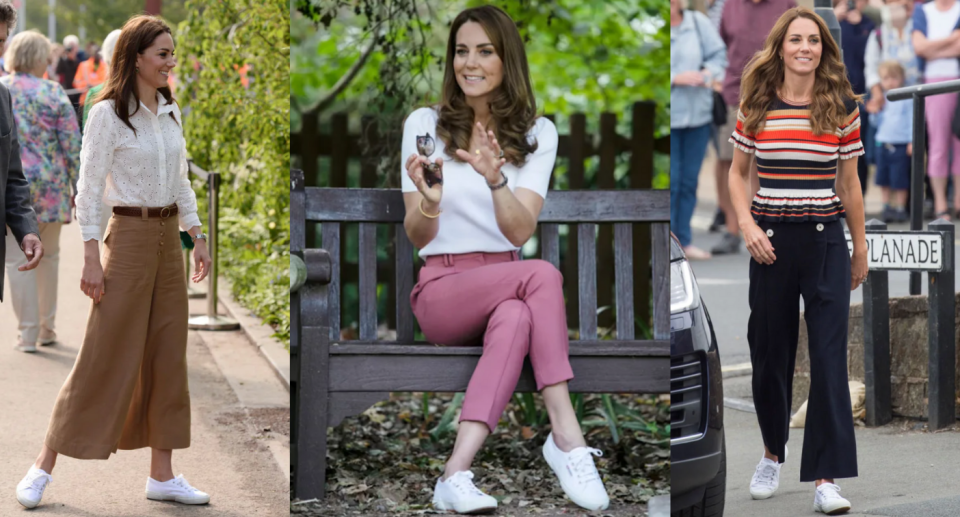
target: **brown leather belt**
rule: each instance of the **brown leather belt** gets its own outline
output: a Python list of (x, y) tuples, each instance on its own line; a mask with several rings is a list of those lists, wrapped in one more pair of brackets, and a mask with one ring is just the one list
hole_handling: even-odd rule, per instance
[(165, 207), (135, 207), (119, 206), (113, 207), (114, 215), (149, 218), (167, 218), (178, 214), (178, 208), (176, 204)]

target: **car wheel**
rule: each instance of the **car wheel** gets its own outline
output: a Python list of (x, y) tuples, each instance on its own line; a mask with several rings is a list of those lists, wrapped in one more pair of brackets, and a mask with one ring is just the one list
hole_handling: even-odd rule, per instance
[(723, 516), (725, 500), (726, 470), (726, 460), (725, 437), (721, 449), (721, 459), (719, 468), (715, 477), (706, 485), (703, 499), (691, 507), (687, 509), (671, 514), (671, 517), (718, 517)]

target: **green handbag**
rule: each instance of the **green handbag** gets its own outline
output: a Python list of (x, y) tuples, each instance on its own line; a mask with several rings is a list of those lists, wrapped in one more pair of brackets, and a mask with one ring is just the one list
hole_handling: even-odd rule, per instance
[(181, 238), (182, 249), (192, 250), (195, 245), (193, 239), (188, 232), (180, 231), (180, 240)]

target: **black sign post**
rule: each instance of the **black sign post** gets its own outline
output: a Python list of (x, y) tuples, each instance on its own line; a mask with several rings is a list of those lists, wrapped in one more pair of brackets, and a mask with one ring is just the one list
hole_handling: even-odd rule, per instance
[[(940, 220), (929, 223), (927, 232), (888, 232), (884, 223), (875, 219), (866, 223), (868, 242), (873, 242), (868, 251), (870, 270), (867, 281), (863, 285), (864, 348), (866, 425), (879, 426), (892, 420), (889, 291), (888, 270), (909, 271), (918, 275), (926, 270), (929, 280), (928, 313), (928, 407), (929, 429), (934, 430), (941, 429), (955, 422), (955, 363), (955, 280), (954, 261), (955, 230), (952, 223)], [(908, 241), (912, 238), (916, 240), (916, 247)], [(881, 249), (877, 249), (877, 244), (882, 242)]]

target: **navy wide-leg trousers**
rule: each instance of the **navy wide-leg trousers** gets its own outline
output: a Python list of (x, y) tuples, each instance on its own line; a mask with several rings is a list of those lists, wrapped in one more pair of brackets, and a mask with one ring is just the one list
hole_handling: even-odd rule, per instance
[(808, 331), (811, 378), (800, 473), (801, 481), (857, 476), (857, 456), (847, 371), (847, 336), (851, 281), (850, 258), (841, 221), (824, 223), (759, 223), (771, 241), (776, 259), (772, 265), (763, 265), (750, 258), (750, 271), (748, 340), (753, 368), (752, 389), (763, 440), (768, 449), (783, 462), (785, 445), (788, 439), (792, 394), (792, 385), (798, 341), (800, 298), (804, 300), (804, 313)]

